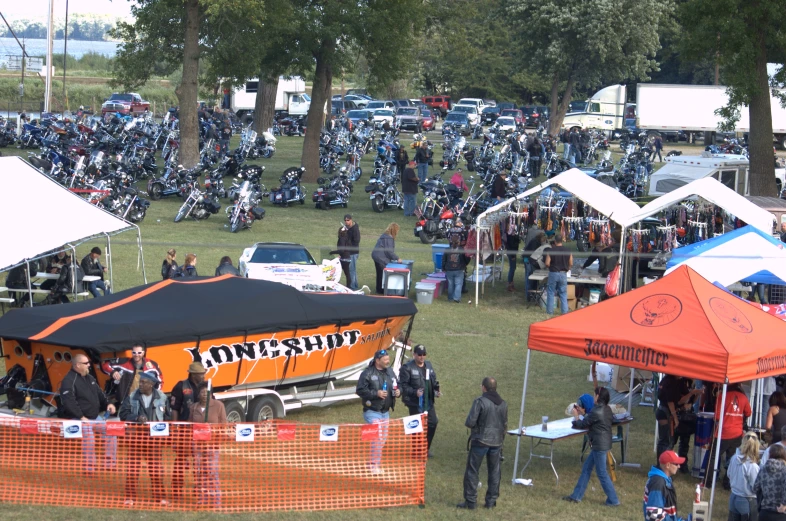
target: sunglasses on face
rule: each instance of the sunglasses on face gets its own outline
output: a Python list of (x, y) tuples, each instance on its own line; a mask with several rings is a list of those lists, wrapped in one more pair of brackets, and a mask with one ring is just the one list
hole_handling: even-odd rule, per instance
[(140, 351), (141, 352), (132, 352), (132, 355), (142, 355), (145, 353)]

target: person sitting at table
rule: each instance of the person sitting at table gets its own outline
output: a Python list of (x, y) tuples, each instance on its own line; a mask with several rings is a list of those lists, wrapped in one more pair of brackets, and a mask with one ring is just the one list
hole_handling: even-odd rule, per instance
[[(47, 258), (47, 265), (44, 271), (49, 274), (59, 274), (62, 267), (65, 265), (67, 254), (65, 250), (56, 253)], [(46, 290), (50, 290), (55, 286), (57, 279), (53, 278), (54, 279), (48, 279), (41, 283), (40, 289)]]
[(84, 272), (79, 264), (69, 256), (67, 256), (67, 261), (60, 271), (60, 275), (50, 293), (44, 301), (45, 304), (62, 303), (69, 303), (70, 301), (67, 295), (76, 292), (81, 291), (83, 282)]
[(10, 291), (10, 289), (14, 288), (27, 290), (29, 288), (29, 284), (27, 268), (27, 264), (24, 263), (10, 270), (6, 278), (6, 287), (10, 288), (8, 293), (10, 297), (15, 299), (17, 305), (21, 307), (25, 305), (25, 303), (30, 301), (30, 294), (14, 292)]
[(112, 293), (107, 284), (104, 280), (104, 275), (107, 271), (107, 267), (105, 267), (100, 263), (101, 249), (98, 247), (93, 247), (90, 253), (83, 258), (81, 262), (82, 269), (85, 275), (99, 277), (99, 280), (95, 280), (88, 283), (88, 289), (93, 296), (97, 298), (102, 295), (98, 291), (100, 288), (105, 296)]
[(590, 455), (585, 459), (579, 479), (572, 494), (564, 497), (563, 500), (576, 503), (581, 501), (588, 485), (594, 466), (602, 488), (607, 495), (606, 506), (619, 506), (620, 502), (618, 498), (613, 484), (607, 470), (607, 460), (612, 441), (612, 428), (613, 414), (608, 404), (610, 400), (610, 392), (604, 387), (598, 387), (595, 392), (594, 404), (589, 414), (582, 419), (579, 418), (578, 408), (574, 408), (573, 414), (575, 419), (572, 423), (573, 429), (588, 429), (588, 437), (591, 449)]

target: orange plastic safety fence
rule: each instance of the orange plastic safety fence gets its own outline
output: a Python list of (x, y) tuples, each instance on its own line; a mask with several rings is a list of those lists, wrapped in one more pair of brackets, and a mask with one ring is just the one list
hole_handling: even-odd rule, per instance
[(331, 510), (423, 504), (427, 455), (425, 416), (416, 416), (368, 425), (316, 425), (277, 420), (256, 424), (226, 424), (86, 422), (9, 417), (0, 418), (0, 501), (83, 507), (158, 510), (241, 512), (284, 510)]

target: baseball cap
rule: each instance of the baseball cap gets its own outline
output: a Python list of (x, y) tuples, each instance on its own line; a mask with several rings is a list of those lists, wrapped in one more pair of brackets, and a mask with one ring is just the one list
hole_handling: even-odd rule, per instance
[(662, 453), (659, 458), (659, 463), (662, 464), (671, 463), (680, 465), (686, 462), (686, 458), (678, 456), (674, 451), (669, 450)]
[(427, 354), (425, 346), (421, 344), (415, 346), (413, 350), (415, 355), (425, 355)]

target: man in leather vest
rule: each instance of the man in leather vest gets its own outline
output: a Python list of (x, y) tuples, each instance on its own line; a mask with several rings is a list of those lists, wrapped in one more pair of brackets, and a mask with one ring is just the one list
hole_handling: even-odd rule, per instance
[(435, 371), (430, 362), (426, 360), (427, 353), (424, 345), (416, 345), (413, 350), (414, 354), (414, 359), (403, 365), (399, 373), (399, 381), (401, 386), (402, 400), (409, 410), (410, 415), (420, 414), (424, 412), (428, 412), (428, 430), (427, 434), (428, 446), (428, 457), (433, 457), (431, 446), (438, 423), (438, 419), (435, 408), (435, 398), (441, 396), (440, 388)]
[(501, 477), (501, 451), (507, 427), (507, 403), (496, 393), (497, 383), (494, 378), (486, 377), (481, 384), (482, 396), (475, 399), (465, 423), (466, 427), (471, 429), (469, 453), (464, 478), (464, 502), (458, 504), (456, 508), (467, 509), (475, 509), (477, 500), (478, 473), (484, 457), (487, 461), (488, 473), (488, 487), (485, 499), (485, 508), (491, 509), (495, 507), (498, 496)]
[[(140, 430), (136, 430), (127, 438), (133, 445), (129, 447), (127, 452), (128, 466), (125, 485), (125, 505), (132, 506), (136, 499), (136, 489), (142, 460), (146, 461), (151, 483), (153, 499), (163, 506), (168, 505), (163, 488), (163, 470), (161, 464), (161, 446), (160, 439), (151, 438)], [(139, 382), (139, 388), (124, 400), (119, 413), (120, 419), (127, 422), (136, 422), (142, 424), (149, 422), (162, 422), (171, 420), (171, 411), (167, 397), (162, 391), (155, 389), (159, 382), (155, 375), (150, 372), (141, 372)]]

